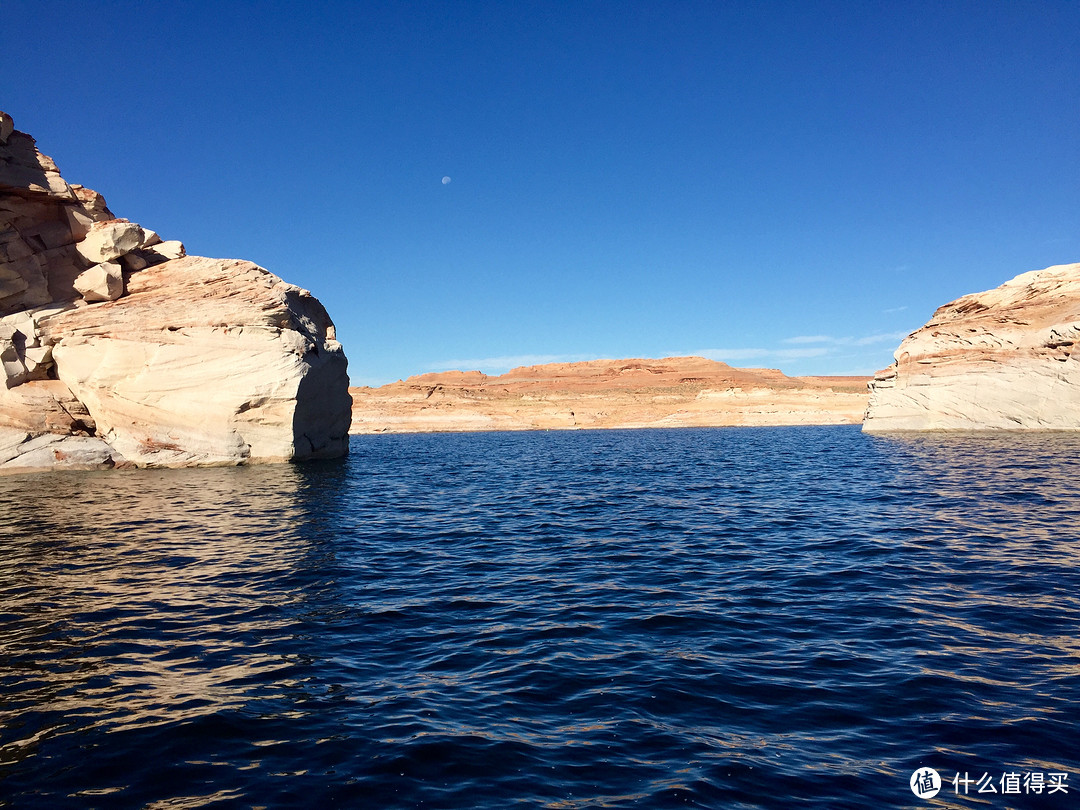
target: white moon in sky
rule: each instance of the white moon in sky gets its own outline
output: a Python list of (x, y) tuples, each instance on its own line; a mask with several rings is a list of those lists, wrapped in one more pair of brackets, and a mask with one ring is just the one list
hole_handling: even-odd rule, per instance
[(451, 182), (451, 178), (448, 176), (444, 176), (441, 181), (443, 185), (449, 184)]

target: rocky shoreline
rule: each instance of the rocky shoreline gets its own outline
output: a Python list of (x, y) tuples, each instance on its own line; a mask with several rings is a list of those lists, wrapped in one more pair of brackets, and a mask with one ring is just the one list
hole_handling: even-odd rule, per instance
[(938, 309), (930, 321), (903, 341), (891, 366), (868, 380), (857, 377), (789, 377), (774, 369), (741, 369), (698, 357), (608, 360), (521, 367), (496, 377), (469, 370), (420, 375), (377, 388), (348, 388), (347, 361), (329, 314), (314, 296), (247, 261), (187, 256), (184, 245), (111, 213), (101, 193), (63, 180), (55, 163), (5, 113), (0, 113), (0, 424), (0, 473), (44, 470), (227, 465), (329, 458), (347, 453), (350, 433), (616, 428), (859, 424), (867, 431), (1080, 429), (1080, 356), (1072, 351), (1080, 337), (1080, 264), (1058, 265), (1018, 276), (993, 290), (967, 295)]

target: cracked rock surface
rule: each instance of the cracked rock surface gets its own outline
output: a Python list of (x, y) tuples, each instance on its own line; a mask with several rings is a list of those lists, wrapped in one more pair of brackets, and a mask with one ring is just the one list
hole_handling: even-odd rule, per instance
[(0, 388), (0, 472), (69, 468), (223, 465), (336, 457), (347, 453), (350, 412), (346, 358), (327, 312), (313, 296), (250, 262), (187, 256), (179, 240), (163, 241), (155, 232), (114, 216), (99, 193), (64, 181), (52, 159), (40, 153), (32, 137), (15, 129), (10, 116), (0, 112), (0, 355), (4, 384)]

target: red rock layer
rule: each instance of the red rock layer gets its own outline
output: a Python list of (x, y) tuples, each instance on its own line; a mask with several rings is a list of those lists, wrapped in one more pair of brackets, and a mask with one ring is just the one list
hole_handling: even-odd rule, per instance
[(353, 433), (584, 428), (720, 426), (733, 425), (843, 424), (860, 422), (867, 401), (867, 379), (858, 377), (789, 377), (774, 369), (743, 369), (699, 357), (605, 360), (520, 367), (495, 377), (476, 371), (454, 371), (419, 375), (379, 388), (353, 388)]

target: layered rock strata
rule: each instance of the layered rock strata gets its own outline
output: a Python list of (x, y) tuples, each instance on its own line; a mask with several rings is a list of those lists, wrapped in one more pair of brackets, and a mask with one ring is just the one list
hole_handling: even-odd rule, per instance
[(30, 136), (15, 130), (9, 116), (0, 113), (0, 353), (5, 383), (0, 389), (0, 471), (68, 467), (221, 465), (331, 457), (347, 453), (350, 403), (345, 357), (325, 308), (309, 293), (248, 262), (185, 256), (183, 245), (113, 215), (98, 192), (64, 182), (51, 158), (41, 154)]
[(657, 360), (632, 359), (553, 364), (518, 368), (493, 378), (476, 371), (424, 374), (378, 388), (353, 387), (353, 433), (609, 428), (682, 427), (749, 425), (850, 424), (861, 421), (867, 398), (867, 379), (854, 377), (789, 377), (772, 369), (740, 369), (695, 356)]
[(939, 308), (927, 324), (907, 337), (896, 350), (894, 364), (874, 376), (863, 430), (874, 432), (923, 430), (1032, 429), (1080, 429), (1080, 353), (1073, 353), (1080, 336), (1080, 264), (1065, 264), (1022, 274), (990, 291), (966, 295)]

